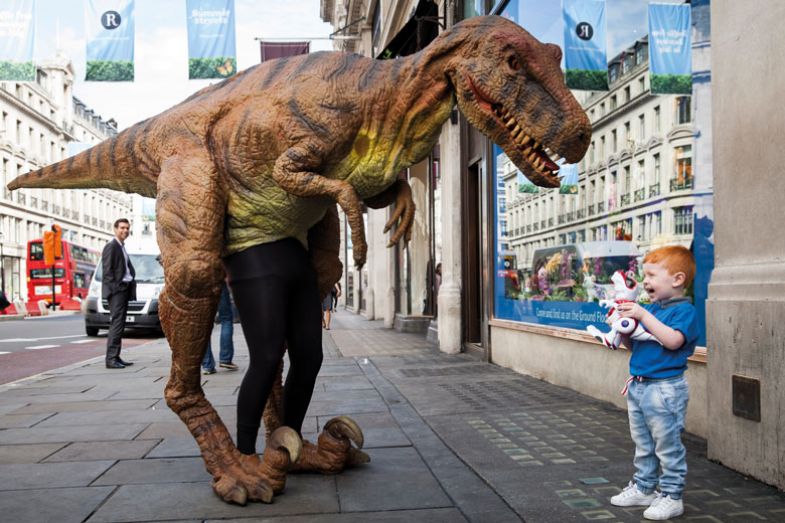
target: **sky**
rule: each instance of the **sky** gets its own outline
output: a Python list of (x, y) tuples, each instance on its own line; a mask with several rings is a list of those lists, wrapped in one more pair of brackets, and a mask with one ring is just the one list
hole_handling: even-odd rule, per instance
[[(85, 0), (36, 0), (37, 8), (34, 59), (39, 62), (54, 58), (59, 50), (72, 61), (75, 73), (74, 95), (106, 120), (114, 117), (120, 131), (139, 121), (155, 115), (182, 101), (191, 94), (217, 80), (188, 80), (188, 66), (185, 0), (135, 0), (135, 82), (84, 82), (85, 60), (84, 15)], [(320, 20), (320, 0), (235, 0), (236, 38), (238, 69), (242, 70), (258, 63), (260, 59), (259, 44), (254, 38), (288, 38), (293, 40), (327, 37), (334, 29)], [(606, 9), (609, 59), (646, 34), (647, 0), (606, 0)], [(523, 26), (541, 40), (563, 45), (561, 2), (557, 0), (520, 0)], [(332, 50), (332, 42), (328, 40), (312, 40), (311, 51)], [(684, 0), (660, 0), (680, 3)]]
[[(84, 82), (85, 66), (84, 0), (36, 0), (36, 29), (34, 59), (38, 63), (54, 58), (59, 50), (72, 61), (75, 74), (74, 95), (99, 114), (104, 120), (115, 119), (120, 130), (159, 113), (180, 102), (196, 91), (218, 80), (189, 80), (185, 0), (135, 0), (135, 82)], [(294, 40), (306, 37), (327, 37), (333, 30), (331, 25), (321, 21), (319, 0), (235, 0), (237, 64), (240, 71), (260, 62), (259, 42), (254, 38), (290, 38)], [(332, 50), (332, 42), (328, 40), (312, 40), (311, 50)]]

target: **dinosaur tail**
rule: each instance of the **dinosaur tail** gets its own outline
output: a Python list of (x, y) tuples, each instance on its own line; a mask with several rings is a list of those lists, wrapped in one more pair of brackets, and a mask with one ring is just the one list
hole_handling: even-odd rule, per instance
[(156, 190), (156, 176), (152, 173), (147, 174), (140, 171), (140, 166), (136, 156), (139, 146), (134, 142), (140, 123), (76, 155), (34, 171), (21, 175), (10, 182), (7, 186), (9, 190), (24, 188), (52, 188), (63, 189), (86, 188), (104, 188), (154, 197)]

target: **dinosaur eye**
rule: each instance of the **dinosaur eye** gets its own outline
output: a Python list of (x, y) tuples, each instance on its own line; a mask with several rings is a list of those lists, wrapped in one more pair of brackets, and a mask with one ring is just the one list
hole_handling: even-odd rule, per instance
[(514, 56), (510, 56), (507, 61), (508, 65), (512, 71), (519, 71), (521, 67), (521, 65), (518, 59)]

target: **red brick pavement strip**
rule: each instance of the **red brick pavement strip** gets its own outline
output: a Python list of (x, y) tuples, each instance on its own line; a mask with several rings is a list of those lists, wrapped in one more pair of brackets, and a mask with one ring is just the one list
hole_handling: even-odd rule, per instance
[[(77, 345), (64, 345), (47, 349), (27, 350), (0, 355), (0, 385), (8, 383), (54, 369), (96, 357), (104, 355), (106, 348), (106, 338), (96, 338), (94, 342)], [(125, 349), (144, 344), (152, 340), (139, 338), (124, 338), (122, 343), (123, 349), (123, 356), (127, 356)]]

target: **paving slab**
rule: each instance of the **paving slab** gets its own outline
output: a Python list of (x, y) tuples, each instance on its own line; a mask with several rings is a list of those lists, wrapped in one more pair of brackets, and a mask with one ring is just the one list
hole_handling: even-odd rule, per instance
[(0, 464), (9, 464), (36, 463), (53, 454), (66, 445), (66, 443), (44, 443), (40, 444), (0, 445)]
[(96, 441), (87, 443), (72, 443), (48, 456), (44, 461), (49, 462), (120, 460), (138, 459), (143, 457), (158, 444), (160, 440), (136, 440), (132, 441)]
[[(346, 513), (334, 514), (299, 516), (264, 517), (252, 519), (258, 523), (386, 523), (404, 523), (417, 522), (440, 523), (459, 523), (468, 521), (457, 509), (425, 509), (423, 510), (403, 510), (376, 512)], [(250, 519), (223, 519), (221, 520), (207, 520), (206, 523), (247, 523)]]
[(204, 460), (200, 458), (152, 459), (141, 459), (120, 461), (116, 463), (99, 478), (92, 483), (92, 485), (121, 485), (167, 483), (185, 483), (211, 481), (212, 477), (206, 472)]
[(149, 400), (112, 400), (90, 401), (55, 402), (28, 404), (20, 407), (14, 410), (13, 414), (55, 413), (74, 412), (94, 412), (112, 410), (124, 411), (129, 410), (143, 410), (151, 407), (156, 404), (157, 400)]
[(38, 523), (82, 523), (111, 493), (114, 487), (90, 487), (86, 488), (63, 488), (26, 490), (22, 496), (18, 491), (0, 491), (0, 513), (6, 521), (13, 522)]
[(414, 448), (369, 449), (370, 463), (344, 472), (336, 477), (342, 512), (361, 512), (423, 508), (438, 508), (451, 507), (452, 503)]
[(92, 412), (88, 411), (58, 413), (47, 418), (36, 425), (38, 427), (82, 426), (93, 425), (103, 425), (112, 420), (116, 420), (121, 421), (126, 424), (130, 423), (147, 424), (157, 422), (170, 422), (179, 421), (179, 418), (169, 409), (147, 409), (141, 410), (97, 411)]
[(145, 428), (146, 424), (134, 424), (112, 423), (114, 424), (87, 426), (40, 427), (7, 429), (0, 431), (0, 445), (9, 444), (66, 442), (83, 441), (126, 440), (132, 439)]
[(201, 519), (252, 518), (276, 516), (291, 514), (322, 514), (337, 513), (339, 508), (333, 476), (295, 476), (288, 478), (285, 494), (275, 497), (272, 504), (250, 503), (244, 507), (224, 503), (213, 493), (210, 482), (139, 485), (120, 486), (87, 522), (91, 523), (151, 521), (159, 521), (183, 519)]
[(43, 413), (21, 414), (8, 414), (0, 417), (0, 429), (15, 428), (27, 428), (40, 423), (44, 420), (55, 415), (55, 412), (41, 412)]
[(91, 462), (57, 463), (27, 464), (6, 464), (0, 465), (0, 491), (64, 487), (74, 487), (87, 486), (114, 464), (114, 461), (93, 461)]

